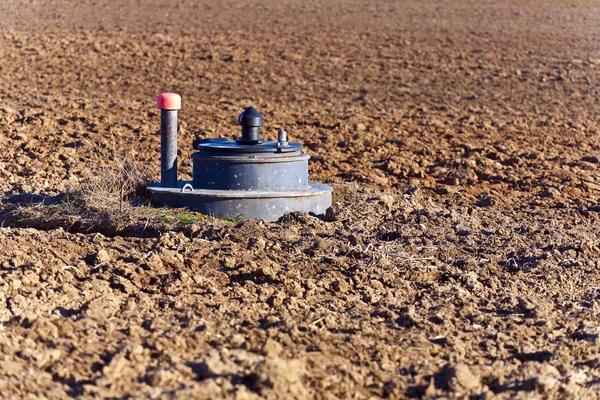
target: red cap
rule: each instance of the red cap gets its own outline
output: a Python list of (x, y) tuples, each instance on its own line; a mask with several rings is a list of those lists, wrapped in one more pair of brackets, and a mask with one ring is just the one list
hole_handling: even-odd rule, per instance
[(157, 108), (165, 110), (177, 110), (181, 109), (181, 98), (178, 94), (172, 93), (163, 93), (157, 96)]

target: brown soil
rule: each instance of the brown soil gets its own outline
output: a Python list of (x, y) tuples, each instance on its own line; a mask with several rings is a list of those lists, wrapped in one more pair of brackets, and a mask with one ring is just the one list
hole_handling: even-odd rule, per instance
[(265, 115), (267, 137), (273, 138), (280, 125), (311, 154), (311, 178), (335, 186), (335, 206), (326, 219), (292, 213), (277, 223), (202, 220), (171, 230), (154, 227), (153, 235), (76, 229), (71, 225), (46, 227), (42, 218), (25, 228), (6, 218), (0, 233), (0, 393), (7, 398), (107, 398), (403, 398), (407, 397), (598, 398), (600, 389), (600, 238), (600, 133), (597, 121), (600, 110), (600, 6), (596, 0), (553, 0), (285, 1), (90, 1), (33, 0), (0, 2), (0, 190), (7, 202), (22, 192), (54, 197), (87, 180), (93, 160), (109, 160), (114, 148), (128, 153), (156, 179), (159, 171), (157, 92), (174, 91), (183, 95), (181, 161), (189, 157), (194, 136), (236, 136), (235, 118), (247, 105), (254, 105)]

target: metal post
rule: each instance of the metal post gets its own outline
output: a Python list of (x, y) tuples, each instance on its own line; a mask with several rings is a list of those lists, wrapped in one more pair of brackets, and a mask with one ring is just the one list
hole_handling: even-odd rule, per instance
[(181, 107), (181, 99), (179, 95), (172, 93), (163, 93), (158, 96), (157, 101), (157, 108), (161, 109), (161, 187), (170, 188), (177, 188), (177, 133), (178, 129), (177, 118), (177, 112)]

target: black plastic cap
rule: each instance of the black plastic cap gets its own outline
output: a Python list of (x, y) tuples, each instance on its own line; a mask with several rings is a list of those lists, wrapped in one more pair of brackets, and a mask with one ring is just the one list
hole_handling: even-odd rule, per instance
[(238, 120), (238, 125), (249, 127), (258, 127), (263, 125), (263, 118), (261, 114), (253, 107), (248, 107), (239, 115)]

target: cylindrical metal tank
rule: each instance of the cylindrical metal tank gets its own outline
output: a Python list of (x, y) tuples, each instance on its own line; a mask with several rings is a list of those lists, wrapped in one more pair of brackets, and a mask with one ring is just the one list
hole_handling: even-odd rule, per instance
[(192, 181), (176, 181), (176, 159), (168, 156), (176, 153), (176, 115), (167, 111), (179, 105), (165, 104), (165, 99), (169, 100), (173, 97), (160, 95), (158, 105), (162, 112), (161, 136), (162, 160), (162, 185), (150, 185), (148, 189), (153, 203), (175, 207), (184, 207), (210, 215), (223, 218), (259, 218), (271, 221), (277, 220), (287, 212), (302, 211), (319, 215), (324, 213), (331, 204), (331, 186), (308, 182), (308, 161), (310, 156), (302, 152), (302, 144), (288, 141), (287, 132), (279, 129), (277, 141), (265, 141), (260, 138), (260, 128), (263, 124), (263, 119), (259, 112), (251, 106), (238, 117), (238, 124), (242, 126), (242, 137), (234, 141), (220, 138), (208, 138), (194, 141), (193, 146), (197, 151), (192, 156)]
[(299, 150), (291, 152), (277, 153), (276, 142), (267, 142), (262, 145), (262, 149), (271, 148), (273, 152), (248, 152), (230, 152), (206, 150), (211, 144), (200, 144), (197, 148), (202, 150), (192, 155), (193, 167), (193, 187), (197, 188), (217, 190), (240, 190), (251, 191), (270, 190), (277, 191), (302, 190), (308, 188), (308, 161), (310, 157)]

